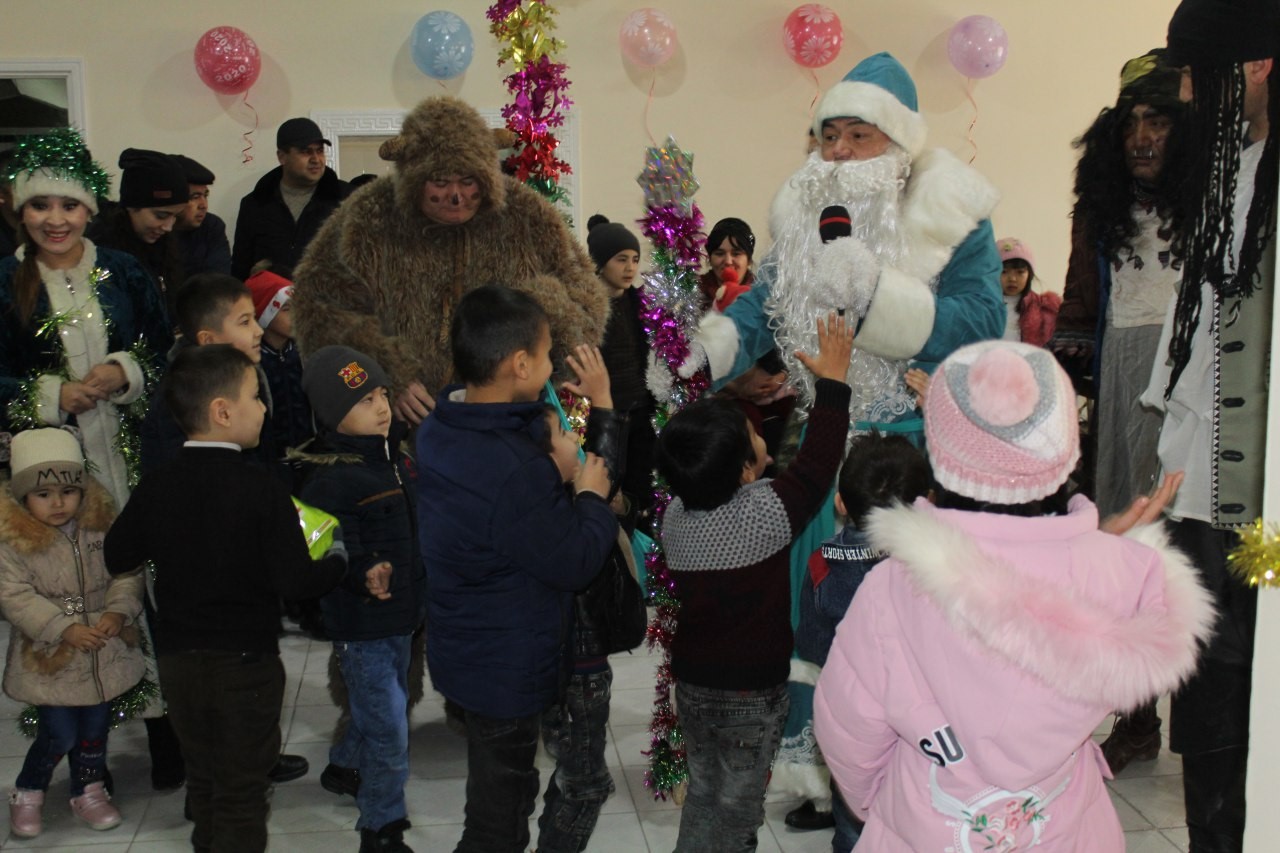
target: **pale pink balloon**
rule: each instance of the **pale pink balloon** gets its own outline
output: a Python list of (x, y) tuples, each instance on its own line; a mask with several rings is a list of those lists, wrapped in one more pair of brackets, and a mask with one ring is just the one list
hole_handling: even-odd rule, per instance
[(953, 27), (948, 38), (948, 56), (954, 68), (966, 77), (978, 79), (993, 75), (1002, 68), (1007, 58), (1008, 46), (1007, 33), (999, 22), (989, 16), (975, 15), (964, 18)]
[(674, 53), (677, 45), (677, 33), (674, 23), (666, 13), (660, 10), (646, 7), (632, 12), (624, 20), (619, 31), (619, 40), (622, 53), (631, 62), (644, 68), (654, 68), (668, 61)]
[(257, 79), (261, 69), (261, 60), (259, 50), (253, 39), (237, 27), (221, 26), (209, 30), (200, 37), (194, 52), (194, 60), (198, 75), (207, 86), (220, 94), (236, 94), (246, 91)]
[(783, 37), (784, 47), (792, 60), (803, 67), (816, 68), (827, 65), (837, 57), (843, 42), (842, 24), (837, 14), (829, 7), (819, 4), (804, 4), (793, 10), (784, 22)]

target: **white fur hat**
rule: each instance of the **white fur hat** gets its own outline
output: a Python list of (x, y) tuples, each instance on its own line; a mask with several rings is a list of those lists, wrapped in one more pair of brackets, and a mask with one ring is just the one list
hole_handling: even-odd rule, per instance
[(823, 123), (829, 119), (856, 117), (876, 126), (906, 151), (913, 159), (923, 151), (927, 135), (927, 126), (918, 111), (918, 100), (914, 84), (905, 68), (890, 54), (884, 52), (865, 58), (840, 82), (831, 87), (821, 99), (815, 112), (812, 128), (815, 139), (821, 140)]

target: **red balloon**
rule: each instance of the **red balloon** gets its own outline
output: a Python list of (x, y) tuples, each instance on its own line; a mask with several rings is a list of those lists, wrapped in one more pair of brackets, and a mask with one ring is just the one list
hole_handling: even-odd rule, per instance
[(813, 68), (825, 66), (836, 58), (842, 45), (843, 37), (842, 24), (837, 14), (827, 6), (815, 3), (800, 6), (793, 10), (785, 21), (783, 37), (784, 45), (790, 58), (802, 67)]
[(238, 94), (248, 89), (258, 78), (261, 67), (260, 51), (253, 39), (237, 27), (221, 26), (208, 30), (198, 41), (193, 55), (198, 75), (208, 87), (221, 94)]

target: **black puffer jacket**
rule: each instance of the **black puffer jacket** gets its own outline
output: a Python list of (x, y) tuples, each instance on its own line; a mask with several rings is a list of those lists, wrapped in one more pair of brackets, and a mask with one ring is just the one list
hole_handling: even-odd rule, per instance
[(248, 277), (253, 266), (261, 260), (270, 260), (272, 272), (292, 280), (293, 269), (308, 244), (324, 222), (350, 193), (349, 185), (338, 178), (337, 173), (327, 167), (306, 207), (296, 221), (281, 195), (280, 188), (283, 170), (279, 166), (266, 174), (255, 186), (254, 190), (242, 198), (236, 223), (231, 268), (232, 275), (242, 280)]
[[(425, 573), (418, 551), (415, 524), (416, 491), (405, 455), (397, 451), (394, 463), (389, 449), (399, 447), (394, 426), (391, 443), (380, 436), (349, 436), (331, 432), (323, 435), (323, 451), (303, 456), (310, 468), (299, 499), (338, 518), (348, 555), (348, 571), (341, 584), (320, 600), (325, 629), (334, 641), (370, 640), (413, 633), (423, 621), (425, 609)], [(391, 562), (390, 599), (380, 601), (368, 595), (364, 576), (369, 568), (383, 560)]]

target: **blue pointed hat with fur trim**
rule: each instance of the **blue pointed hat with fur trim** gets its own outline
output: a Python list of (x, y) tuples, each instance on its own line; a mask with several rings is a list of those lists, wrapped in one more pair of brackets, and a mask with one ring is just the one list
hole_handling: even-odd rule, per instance
[(863, 59), (844, 78), (825, 93), (814, 114), (813, 133), (820, 140), (823, 122), (835, 118), (859, 118), (878, 127), (913, 158), (922, 153), (928, 129), (918, 111), (918, 100), (915, 86), (905, 67), (886, 51)]

